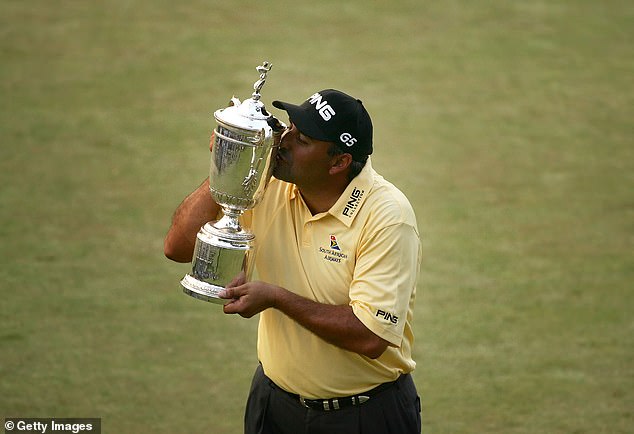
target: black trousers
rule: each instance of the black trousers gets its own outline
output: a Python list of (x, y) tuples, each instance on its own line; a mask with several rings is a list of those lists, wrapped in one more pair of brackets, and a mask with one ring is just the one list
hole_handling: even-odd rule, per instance
[(368, 401), (362, 404), (329, 411), (307, 408), (295, 397), (282, 390), (266, 377), (260, 364), (256, 370), (252, 383), (247, 403), (245, 418), (245, 434), (419, 434), (421, 430), (420, 401), (413, 381), (410, 375), (404, 375), (392, 386), (371, 397)]

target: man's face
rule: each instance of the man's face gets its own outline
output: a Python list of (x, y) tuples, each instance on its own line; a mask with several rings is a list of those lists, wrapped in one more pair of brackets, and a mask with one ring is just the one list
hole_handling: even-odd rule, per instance
[(280, 180), (296, 184), (300, 189), (317, 187), (326, 182), (333, 159), (328, 153), (331, 143), (310, 138), (301, 133), (291, 121), (289, 127), (282, 136), (273, 171), (273, 175)]

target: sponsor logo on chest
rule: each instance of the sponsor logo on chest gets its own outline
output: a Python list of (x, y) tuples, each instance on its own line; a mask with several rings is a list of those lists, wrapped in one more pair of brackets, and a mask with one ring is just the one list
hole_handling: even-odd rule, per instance
[(340, 263), (348, 258), (347, 254), (341, 251), (341, 248), (337, 239), (335, 235), (331, 234), (329, 241), (329, 248), (319, 247), (319, 253), (323, 254), (323, 260), (335, 263)]

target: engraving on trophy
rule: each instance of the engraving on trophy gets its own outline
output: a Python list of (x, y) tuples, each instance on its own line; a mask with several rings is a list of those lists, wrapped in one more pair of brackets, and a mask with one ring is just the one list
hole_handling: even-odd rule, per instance
[(244, 143), (249, 137), (219, 126), (214, 132), (216, 142), (214, 146), (221, 150), (215, 153), (216, 159), (215, 163), (217, 168), (224, 168), (232, 166), (240, 157), (244, 150), (245, 146)]
[(219, 158), (221, 168), (229, 167), (233, 164), (238, 160), (239, 160), (245, 148), (244, 145), (239, 145), (233, 144), (229, 145), (224, 142), (221, 146), (222, 151), (217, 154)]
[(200, 242), (198, 241), (196, 251), (196, 260), (192, 272), (193, 276), (200, 280), (204, 280), (205, 281), (211, 279), (216, 281), (219, 277), (217, 273), (220, 260), (219, 256), (221, 252), (217, 247)]

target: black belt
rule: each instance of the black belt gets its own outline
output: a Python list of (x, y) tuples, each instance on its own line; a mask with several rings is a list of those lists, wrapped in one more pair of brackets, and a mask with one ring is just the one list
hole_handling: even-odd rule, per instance
[(325, 399), (311, 399), (303, 397), (297, 394), (292, 393), (285, 390), (276, 385), (273, 381), (270, 381), (271, 385), (276, 389), (291, 397), (307, 408), (324, 411), (330, 411), (337, 410), (348, 407), (360, 405), (368, 401), (374, 396), (392, 387), (406, 378), (409, 374), (403, 374), (396, 381), (382, 384), (366, 392), (356, 395)]

